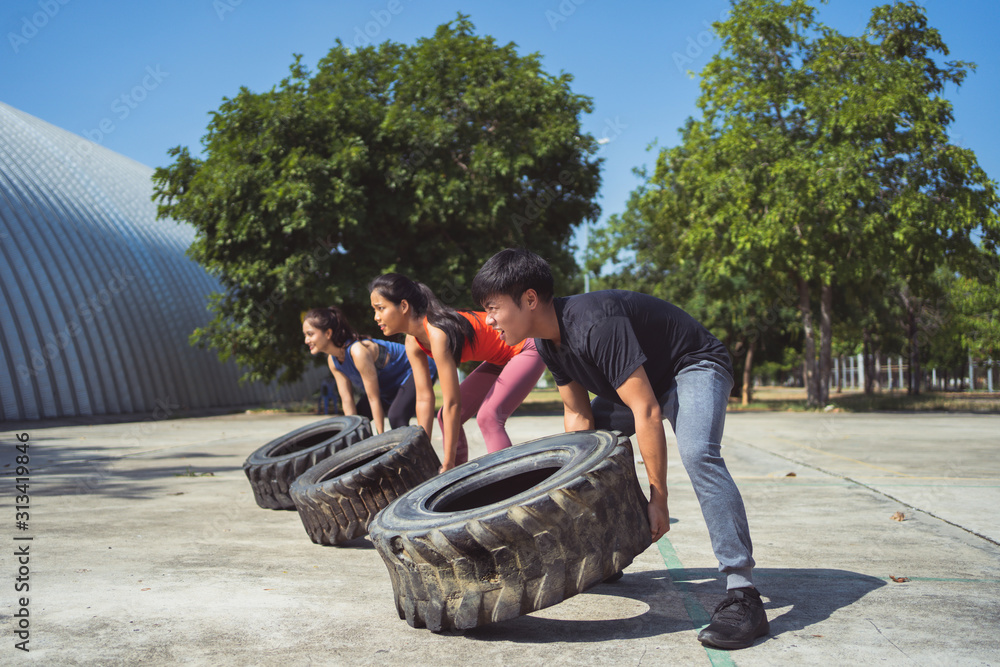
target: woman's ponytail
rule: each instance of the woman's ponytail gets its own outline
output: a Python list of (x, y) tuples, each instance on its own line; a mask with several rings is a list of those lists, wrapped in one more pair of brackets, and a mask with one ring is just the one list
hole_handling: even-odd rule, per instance
[(441, 303), (427, 286), (421, 283), (416, 283), (427, 298), (427, 306), (426, 315), (429, 323), (433, 326), (444, 331), (447, 337), (449, 350), (457, 363), (461, 361), (462, 352), (466, 344), (472, 342), (475, 332), (470, 321), (461, 315), (455, 310)]

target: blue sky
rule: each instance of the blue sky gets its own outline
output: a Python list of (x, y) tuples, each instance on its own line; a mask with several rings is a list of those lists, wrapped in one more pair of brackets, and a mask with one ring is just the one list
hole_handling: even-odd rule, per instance
[[(515, 42), (522, 53), (539, 52), (549, 73), (567, 72), (575, 76), (574, 91), (594, 98), (595, 111), (584, 119), (584, 129), (605, 139), (601, 221), (623, 209), (629, 193), (639, 184), (632, 168), (655, 163), (649, 145), (672, 146), (686, 117), (695, 114), (700, 82), (686, 71), (700, 71), (720, 45), (706, 27), (730, 8), (728, 0), (638, 2), (601, 0), (518, 0), (458, 3), (447, 0), (360, 0), (348, 1), (180, 0), (156, 3), (68, 0), (6, 0), (0, 10), (0, 101), (153, 167), (168, 164), (167, 149), (181, 144), (198, 153), (210, 111), (243, 86), (255, 91), (267, 90), (285, 76), (296, 52), (311, 68), (339, 38), (349, 45), (368, 39), (412, 43), (462, 12), (470, 14), (479, 34), (491, 34), (501, 43)], [(1000, 181), (1000, 137), (996, 109), (1000, 87), (1000, 0), (925, 0), (930, 25), (940, 30), (953, 58), (977, 63), (978, 69), (960, 89), (946, 92), (955, 105), (954, 141), (973, 149), (990, 177)], [(835, 0), (819, 7), (821, 20), (844, 33), (861, 34), (875, 2), (868, 0)]]

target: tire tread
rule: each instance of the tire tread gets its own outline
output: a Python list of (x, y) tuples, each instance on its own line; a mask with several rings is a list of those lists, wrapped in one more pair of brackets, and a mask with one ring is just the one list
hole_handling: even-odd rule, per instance
[(502, 509), (424, 532), (417, 528), (391, 530), (396, 546), (388, 549), (380, 520), (373, 527), (373, 540), (387, 564), (399, 613), (412, 627), (426, 627), (433, 631), (467, 629), (505, 620), (556, 604), (597, 584), (625, 567), (651, 544), (645, 502), (636, 474), (630, 441), (619, 435), (612, 452), (594, 467), (564, 485)]
[[(440, 463), (422, 427), (402, 427), (368, 439), (332, 456), (300, 476), (290, 489), (290, 495), (298, 511), (306, 532), (315, 544), (338, 545), (366, 535), (368, 525), (375, 515), (402, 493), (437, 474)], [(346, 464), (354, 457), (361, 458), (380, 449), (386, 450), (374, 459), (330, 479), (317, 481), (339, 466)]]

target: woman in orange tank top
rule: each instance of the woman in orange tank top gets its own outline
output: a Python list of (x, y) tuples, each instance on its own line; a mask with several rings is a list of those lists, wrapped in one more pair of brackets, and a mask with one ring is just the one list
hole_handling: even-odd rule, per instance
[[(444, 402), (437, 418), (442, 431), (444, 455), (441, 472), (468, 461), (468, 447), (462, 424), (475, 413), (489, 453), (512, 445), (504, 427), (506, 420), (536, 384), (545, 367), (530, 338), (512, 347), (506, 344), (498, 333), (485, 323), (485, 313), (456, 311), (441, 304), (429, 288), (402, 275), (391, 273), (377, 277), (369, 287), (375, 320), (385, 335), (406, 334), (405, 345), (416, 387), (416, 412), (418, 421), (428, 434), (432, 433), (435, 405), (428, 359), (433, 358), (436, 364)], [(461, 384), (458, 378), (458, 364), (467, 361), (483, 361)]]

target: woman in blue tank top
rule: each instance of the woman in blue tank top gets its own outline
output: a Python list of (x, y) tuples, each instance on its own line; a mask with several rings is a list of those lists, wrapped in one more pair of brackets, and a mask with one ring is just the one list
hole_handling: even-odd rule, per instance
[[(327, 308), (314, 308), (307, 313), (303, 322), (303, 332), (305, 343), (313, 355), (328, 353), (328, 364), (337, 385), (345, 416), (359, 414), (369, 418), (376, 433), (384, 432), (384, 421), (387, 416), (391, 429), (407, 425), (415, 413), (416, 390), (404, 345), (399, 343), (362, 337), (355, 333), (339, 308), (332, 306)], [(355, 403), (353, 388), (360, 392), (361, 398)]]

